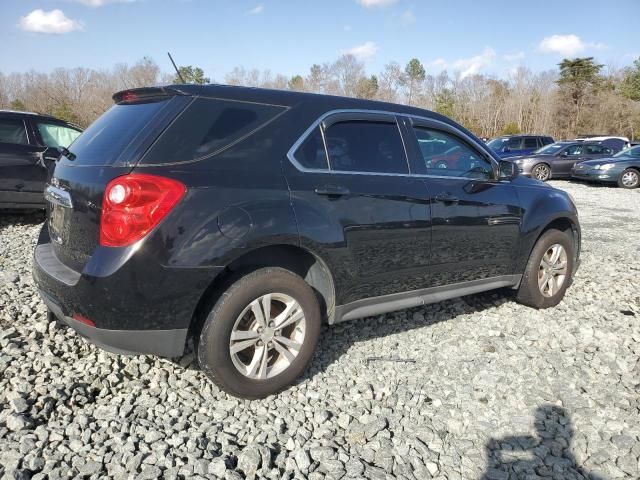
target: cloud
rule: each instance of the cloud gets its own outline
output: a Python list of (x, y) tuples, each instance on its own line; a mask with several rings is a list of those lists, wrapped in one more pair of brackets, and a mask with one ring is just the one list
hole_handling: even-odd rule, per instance
[(602, 50), (607, 48), (606, 44), (594, 42), (585, 42), (578, 36), (573, 34), (561, 35), (556, 34), (545, 38), (539, 43), (539, 49), (544, 52), (559, 54), (565, 56), (574, 56), (587, 49)]
[(503, 55), (503, 59), (510, 62), (514, 62), (522, 60), (525, 58), (525, 53), (522, 51)]
[(257, 15), (263, 12), (264, 10), (264, 4), (259, 4), (252, 9), (246, 12), (246, 15)]
[(408, 26), (413, 24), (416, 22), (416, 18), (414, 14), (411, 10), (406, 10), (400, 15), (400, 19), (403, 26)]
[(460, 80), (472, 75), (478, 74), (487, 67), (492, 65), (496, 58), (496, 53), (491, 47), (487, 47), (478, 55), (467, 58), (461, 58), (451, 62), (447, 62), (444, 58), (439, 58), (427, 64), (427, 66), (437, 70), (441, 70), (450, 69), (457, 73)]
[(396, 0), (357, 0), (357, 3), (366, 8), (378, 7), (382, 7), (391, 5), (396, 3), (398, 1)]
[(371, 41), (368, 41), (363, 44), (355, 46), (349, 49), (340, 51), (341, 54), (345, 54), (352, 55), (359, 60), (366, 60), (374, 56), (377, 52), (379, 48), (376, 43)]
[(96, 8), (104, 6), (108, 4), (119, 3), (132, 3), (137, 0), (73, 0), (77, 3), (80, 3), (84, 5)]
[(66, 17), (62, 10), (57, 9), (47, 12), (41, 9), (36, 9), (20, 19), (18, 26), (24, 31), (48, 34), (63, 34), (78, 30), (82, 30), (82, 24), (77, 21)]

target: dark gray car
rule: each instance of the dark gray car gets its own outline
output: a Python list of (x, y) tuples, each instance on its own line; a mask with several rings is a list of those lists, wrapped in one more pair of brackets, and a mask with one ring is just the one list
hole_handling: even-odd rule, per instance
[(518, 157), (511, 159), (516, 165), (522, 175), (530, 176), (542, 181), (546, 181), (552, 178), (570, 178), (573, 166), (577, 163), (589, 160), (612, 156), (614, 152), (611, 148), (598, 143), (584, 142), (557, 142), (546, 146), (538, 150), (531, 155)]

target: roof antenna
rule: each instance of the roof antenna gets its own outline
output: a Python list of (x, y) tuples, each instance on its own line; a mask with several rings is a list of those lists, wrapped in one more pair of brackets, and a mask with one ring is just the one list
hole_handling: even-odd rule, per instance
[(170, 53), (168, 51), (167, 54), (172, 63), (175, 70), (179, 79), (180, 79), (183, 84), (187, 84), (186, 83), (180, 72), (175, 63)]

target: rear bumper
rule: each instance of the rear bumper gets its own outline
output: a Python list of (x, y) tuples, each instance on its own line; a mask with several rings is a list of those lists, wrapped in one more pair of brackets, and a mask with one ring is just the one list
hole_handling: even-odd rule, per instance
[[(183, 354), (186, 337), (197, 306), (205, 291), (222, 268), (218, 267), (185, 268), (164, 266), (158, 260), (152, 249), (144, 245), (138, 245), (134, 251), (124, 251), (100, 246), (95, 250), (81, 272), (75, 270), (66, 265), (57, 257), (45, 224), (33, 256), (33, 278), (45, 302), (56, 317), (93, 343), (107, 350), (120, 353), (138, 353), (174, 357)], [(74, 316), (81, 316), (93, 322), (94, 326), (75, 320)]]
[(177, 357), (183, 355), (188, 329), (158, 330), (112, 330), (93, 327), (76, 320), (64, 314), (61, 304), (46, 293), (39, 291), (40, 295), (47, 306), (56, 318), (73, 329), (84, 338), (102, 349), (113, 353), (129, 355), (134, 354), (150, 354), (165, 357)]

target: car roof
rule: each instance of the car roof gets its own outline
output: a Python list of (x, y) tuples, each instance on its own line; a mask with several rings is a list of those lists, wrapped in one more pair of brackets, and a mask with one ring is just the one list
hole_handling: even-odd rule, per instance
[(151, 91), (163, 92), (167, 94), (177, 94), (198, 96), (285, 106), (295, 108), (304, 106), (326, 111), (345, 109), (377, 110), (406, 115), (412, 115), (431, 118), (453, 124), (457, 124), (447, 117), (436, 112), (416, 107), (381, 101), (297, 91), (216, 84), (199, 85), (187, 84), (180, 84), (157, 87), (147, 87), (124, 90), (116, 93), (113, 97), (116, 102), (128, 93), (137, 93), (144, 94)]
[(0, 116), (11, 117), (21, 117), (26, 116), (57, 123), (63, 124), (82, 131), (81, 127), (72, 123), (47, 114), (41, 114), (36, 112), (24, 111), (19, 111), (7, 109), (0, 109)]

